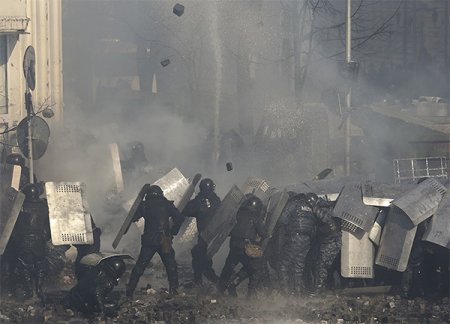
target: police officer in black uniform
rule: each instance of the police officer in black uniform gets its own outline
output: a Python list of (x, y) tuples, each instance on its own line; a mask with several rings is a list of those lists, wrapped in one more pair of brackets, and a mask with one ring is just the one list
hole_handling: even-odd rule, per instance
[(252, 257), (246, 254), (246, 244), (257, 244), (257, 238), (264, 239), (267, 237), (267, 231), (263, 223), (262, 214), (263, 205), (260, 199), (253, 195), (249, 195), (241, 205), (237, 213), (236, 218), (237, 222), (230, 234), (230, 250), (220, 277), (218, 285), (219, 292), (223, 293), (228, 286), (234, 269), (238, 263), (242, 264), (245, 272), (249, 275), (248, 296), (252, 296), (256, 293), (257, 283), (259, 274), (257, 269), (252, 263)]
[(17, 257), (17, 264), (21, 277), (24, 291), (20, 297), (27, 299), (33, 297), (33, 282), (37, 296), (42, 299), (43, 295), (42, 287), (46, 272), (46, 244), (50, 237), (49, 214), (47, 201), (40, 198), (40, 188), (35, 184), (27, 184), (21, 191), (25, 194), (25, 200), (21, 211), (18, 216), (12, 235), (12, 242), (16, 249)]
[[(160, 255), (162, 261), (166, 269), (169, 283), (169, 294), (177, 294), (178, 282), (177, 264), (175, 260), (175, 253), (172, 247), (172, 236), (177, 234), (184, 219), (172, 202), (166, 199), (161, 188), (155, 185), (144, 185), (147, 187), (144, 199), (139, 206), (134, 218), (132, 221), (135, 222), (142, 216), (145, 220), (144, 232), (141, 238), (141, 249), (138, 260), (131, 273), (129, 281), (126, 288), (126, 293), (127, 297), (131, 297), (138, 283), (138, 282), (146, 267), (156, 252)], [(169, 224), (172, 219), (173, 225)]]
[(339, 219), (332, 217), (332, 212), (334, 208), (334, 203), (321, 199), (314, 193), (308, 193), (306, 194), (308, 202), (311, 207), (316, 218), (324, 221), (318, 221), (316, 240), (318, 247), (318, 254), (315, 260), (313, 274), (314, 272), (314, 293), (322, 293), (324, 290), (329, 271), (336, 257), (339, 253), (341, 249), (341, 231)]
[(126, 265), (121, 257), (112, 257), (102, 261), (96, 266), (89, 269), (86, 273), (70, 291), (67, 296), (63, 299), (63, 306), (81, 312), (86, 315), (91, 315), (98, 313), (105, 316), (105, 305), (107, 301), (107, 298), (115, 286), (117, 286), (120, 278), (124, 273), (126, 269)]
[[(281, 215), (279, 220), (284, 226), (286, 235), (285, 240), (279, 261), (279, 278), (282, 292), (298, 294), (303, 293), (304, 287), (303, 278), (303, 274), (305, 266), (305, 260), (310, 248), (311, 239), (315, 234), (317, 224), (311, 208), (308, 202), (305, 194), (296, 194), (290, 197)], [(290, 279), (291, 274), (293, 285), (289, 290)]]
[[(196, 218), (197, 229), (199, 234), (206, 228), (214, 215), (221, 202), (220, 198), (216, 195), (214, 182), (208, 178), (204, 178), (199, 185), (200, 191), (196, 197), (188, 203), (182, 212), (183, 216)], [(191, 251), (192, 257), (192, 266), (194, 274), (194, 284), (201, 286), (202, 284), (202, 277), (203, 275), (209, 280), (214, 283), (218, 283), (218, 277), (212, 267), (212, 259), (207, 256), (207, 243), (198, 235), (198, 242)]]

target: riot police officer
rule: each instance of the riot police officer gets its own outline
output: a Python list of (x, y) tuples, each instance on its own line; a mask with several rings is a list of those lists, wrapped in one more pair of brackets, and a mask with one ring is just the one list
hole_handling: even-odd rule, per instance
[[(315, 234), (317, 224), (311, 208), (308, 202), (305, 194), (291, 195), (280, 217), (279, 222), (284, 225), (286, 235), (279, 261), (279, 267), (278, 267), (281, 292), (286, 293), (291, 293), (298, 294), (303, 293), (304, 288), (303, 275), (306, 257), (309, 251), (311, 243), (311, 239)], [(289, 290), (290, 276), (291, 274), (293, 285)]]
[(118, 285), (119, 280), (124, 273), (126, 269), (125, 263), (121, 257), (112, 257), (102, 261), (97, 265), (86, 271), (86, 273), (70, 291), (67, 296), (63, 299), (63, 307), (79, 311), (87, 315), (98, 313), (105, 316), (105, 305), (108, 295), (110, 294), (114, 287)]
[[(158, 253), (166, 269), (169, 283), (169, 294), (177, 294), (178, 282), (177, 264), (175, 260), (175, 253), (172, 247), (172, 236), (177, 234), (184, 219), (172, 202), (168, 200), (164, 197), (162, 189), (156, 185), (144, 185), (145, 195), (132, 221), (135, 222), (142, 216), (145, 220), (144, 232), (141, 238), (141, 250), (137, 261), (131, 273), (129, 281), (126, 288), (126, 293), (127, 297), (131, 297), (138, 283), (138, 282), (146, 267), (156, 252)], [(172, 219), (173, 225), (169, 224)]]
[(314, 272), (314, 291), (321, 294), (324, 290), (329, 271), (336, 257), (339, 253), (341, 248), (341, 236), (340, 221), (336, 218), (332, 217), (332, 212), (335, 204), (321, 199), (314, 193), (307, 193), (306, 196), (309, 204), (316, 218), (324, 221), (318, 221), (316, 240), (318, 247), (318, 254), (315, 260), (313, 274)]
[(24, 292), (21, 297), (30, 299), (33, 295), (33, 282), (36, 294), (39, 298), (43, 297), (42, 287), (46, 272), (46, 244), (50, 237), (49, 215), (48, 206), (46, 200), (40, 198), (40, 190), (36, 184), (28, 184), (21, 190), (25, 195), (25, 200), (21, 211), (16, 222), (12, 235), (12, 240), (17, 252), (17, 264), (22, 280)]
[(265, 227), (261, 216), (263, 205), (260, 199), (253, 195), (249, 195), (241, 205), (237, 213), (236, 218), (237, 222), (231, 231), (230, 236), (230, 250), (223, 269), (221, 273), (218, 285), (219, 292), (223, 293), (228, 286), (234, 269), (238, 263), (242, 264), (245, 272), (249, 275), (248, 296), (254, 295), (256, 291), (260, 269), (256, 268), (252, 262), (252, 257), (245, 251), (249, 244), (256, 245), (258, 236), (262, 239), (267, 238), (267, 231)]
[[(196, 219), (197, 229), (199, 234), (205, 229), (213, 217), (221, 202), (220, 198), (216, 195), (214, 182), (208, 178), (204, 178), (199, 185), (200, 191), (196, 197), (187, 204), (182, 213), (185, 217), (195, 217)], [(191, 251), (192, 257), (192, 266), (194, 274), (194, 284), (201, 286), (202, 284), (202, 277), (203, 275), (213, 283), (217, 283), (218, 277), (212, 267), (212, 259), (207, 256), (207, 243), (198, 235), (198, 242)]]

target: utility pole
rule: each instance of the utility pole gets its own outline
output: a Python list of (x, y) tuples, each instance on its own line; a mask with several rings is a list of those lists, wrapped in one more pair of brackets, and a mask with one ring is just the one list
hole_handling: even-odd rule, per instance
[[(346, 150), (345, 155), (346, 175), (349, 176), (350, 174), (350, 163), (351, 151), (350, 153), (351, 145), (351, 120), (350, 113), (352, 105), (352, 93), (351, 80), (348, 82), (350, 83), (346, 97), (347, 114), (346, 125)], [(351, 34), (352, 32), (351, 27), (351, 0), (347, 0), (347, 16), (346, 23), (347, 27), (346, 36), (346, 60), (347, 68), (349, 68), (352, 61)]]

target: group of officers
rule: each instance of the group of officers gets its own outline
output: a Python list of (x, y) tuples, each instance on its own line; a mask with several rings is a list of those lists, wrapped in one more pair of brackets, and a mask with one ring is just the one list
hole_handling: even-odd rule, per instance
[[(235, 216), (236, 222), (229, 235), (229, 253), (219, 276), (214, 270), (212, 258), (208, 254), (208, 244), (201, 235), (216, 215), (222, 201), (215, 191), (215, 184), (209, 177), (200, 181), (198, 194), (180, 211), (165, 197), (161, 188), (155, 185), (144, 185), (145, 194), (132, 221), (136, 222), (142, 217), (145, 221), (144, 231), (141, 237), (141, 249), (126, 286), (126, 298), (132, 298), (141, 277), (154, 255), (158, 252), (165, 267), (169, 283), (168, 294), (177, 295), (179, 286), (178, 273), (172, 241), (177, 234), (186, 218), (195, 218), (199, 235), (196, 244), (191, 250), (194, 287), (203, 287), (203, 276), (216, 287), (218, 293), (236, 296), (236, 287), (248, 277), (248, 297), (254, 296), (258, 291), (271, 291), (275, 289), (286, 295), (316, 295), (324, 292), (329, 273), (341, 248), (341, 231), (339, 219), (332, 216), (334, 203), (320, 198), (314, 193), (301, 193), (291, 192), (274, 229), (269, 235), (266, 225), (267, 206), (254, 194), (245, 194)], [(31, 298), (35, 293), (42, 301), (46, 299), (42, 289), (44, 279), (51, 275), (48, 263), (48, 249), (50, 238), (48, 207), (46, 200), (41, 198), (42, 190), (37, 184), (21, 184), (21, 190), (25, 195), (25, 200), (2, 260), (7, 260), (7, 269), (21, 290), (21, 298)], [(98, 263), (88, 266), (82, 264), (81, 259), (88, 254), (99, 252), (101, 231), (91, 220), (94, 233), (94, 245), (77, 245), (78, 253), (75, 263), (77, 283), (63, 299), (63, 306), (89, 314), (106, 313), (107, 298), (127, 269), (122, 256), (100, 259)]]
[[(320, 293), (324, 289), (329, 270), (340, 249), (340, 226), (336, 219), (331, 217), (332, 203), (325, 201), (313, 193), (302, 194), (291, 192), (287, 203), (279, 219), (273, 235), (269, 237), (265, 225), (265, 207), (261, 199), (252, 194), (245, 195), (236, 214), (236, 223), (230, 232), (229, 253), (219, 277), (214, 270), (212, 259), (207, 253), (207, 243), (199, 234), (197, 244), (191, 249), (194, 286), (202, 287), (204, 277), (215, 285), (219, 293), (236, 294), (236, 285), (248, 278), (248, 295), (253, 296), (260, 289), (272, 288), (269, 266), (277, 272), (278, 286), (281, 293), (298, 295), (305, 294), (304, 273), (307, 256), (314, 242), (317, 249), (312, 268), (314, 287), (312, 293)], [(147, 187), (145, 199), (141, 203), (133, 221), (137, 221), (142, 216), (145, 220), (144, 232), (141, 239), (141, 251), (126, 288), (126, 296), (132, 297), (139, 280), (154, 254), (158, 252), (166, 269), (169, 283), (169, 293), (177, 294), (178, 284), (177, 265), (175, 261), (175, 253), (171, 245), (172, 237), (177, 234), (186, 216), (196, 218), (198, 234), (202, 233), (213, 219), (221, 203), (220, 199), (215, 192), (215, 184), (211, 179), (206, 178), (200, 181), (198, 194), (186, 206), (180, 213), (174, 206), (173, 203), (165, 198), (160, 187), (153, 185)], [(267, 240), (266, 248), (262, 250), (262, 243)], [(237, 271), (238, 264), (242, 265), (241, 271)], [(254, 253), (255, 248), (261, 253)]]

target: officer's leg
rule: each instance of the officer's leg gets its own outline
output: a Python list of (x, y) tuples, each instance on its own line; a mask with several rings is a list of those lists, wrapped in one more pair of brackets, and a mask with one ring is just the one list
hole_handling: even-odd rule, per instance
[(319, 254), (316, 260), (317, 260), (315, 267), (315, 289), (317, 292), (321, 292), (324, 290), (327, 278), (328, 278), (328, 273), (333, 263), (341, 248), (340, 240), (333, 240), (328, 242), (320, 244), (320, 249)]
[(202, 264), (201, 253), (200, 251), (201, 247), (199, 243), (193, 247), (191, 251), (192, 259), (192, 266), (194, 274), (194, 282), (197, 286), (202, 284)]
[(126, 286), (126, 294), (129, 298), (132, 296), (140, 278), (144, 272), (147, 266), (151, 259), (154, 255), (156, 253), (157, 247), (151, 246), (150, 247), (142, 246), (138, 259), (135, 265), (132, 270), (128, 284)]
[(240, 260), (243, 265), (243, 269), (247, 272), (249, 278), (248, 289), (248, 297), (254, 296), (256, 294), (256, 290), (258, 285), (258, 280), (256, 279), (259, 279), (258, 272), (259, 269), (256, 269), (253, 264), (251, 258), (246, 255), (243, 255)]
[(240, 271), (234, 273), (231, 277), (228, 285), (227, 290), (230, 296), (237, 297), (237, 294), (236, 289), (242, 281), (243, 281), (249, 277), (248, 274), (243, 267), (239, 270)]
[(295, 261), (296, 252), (295, 247), (293, 243), (292, 238), (289, 238), (285, 245), (279, 258), (278, 267), (278, 276), (280, 287), (280, 291), (283, 293), (287, 293), (292, 289), (289, 289), (290, 285), (289, 283), (290, 279), (290, 273), (292, 273), (292, 267)]
[(23, 294), (19, 297), (26, 299), (33, 297), (33, 284), (32, 275), (34, 272), (34, 267), (32, 257), (29, 253), (22, 253), (18, 259), (18, 265), (22, 281), (23, 287)]
[(201, 251), (202, 255), (203, 263), (203, 273), (206, 278), (210, 281), (215, 284), (218, 282), (219, 278), (215, 272), (212, 266), (213, 264), (212, 260), (209, 256), (208, 258), (206, 247), (205, 249)]
[(310, 248), (310, 239), (309, 235), (301, 234), (297, 234), (295, 240), (295, 253), (292, 257), (294, 260), (293, 276), (295, 293), (300, 294), (304, 292), (304, 287), (303, 276), (305, 265), (306, 257)]
[(219, 279), (218, 285), (218, 289), (220, 293), (223, 293), (228, 285), (234, 269), (238, 263), (239, 261), (239, 252), (233, 249), (230, 249), (229, 254), (226, 260)]
[(36, 289), (36, 293), (39, 298), (40, 298), (42, 302), (44, 297), (43, 288), (43, 284), (47, 271), (46, 263), (44, 258), (42, 257), (38, 257), (35, 263), (36, 277), (35, 285)]
[(160, 250), (158, 250), (158, 252), (165, 267), (168, 278), (169, 284), (169, 292), (172, 294), (177, 294), (177, 290), (179, 285), (178, 279), (177, 264), (175, 260), (175, 252), (172, 247), (169, 253), (164, 253)]

